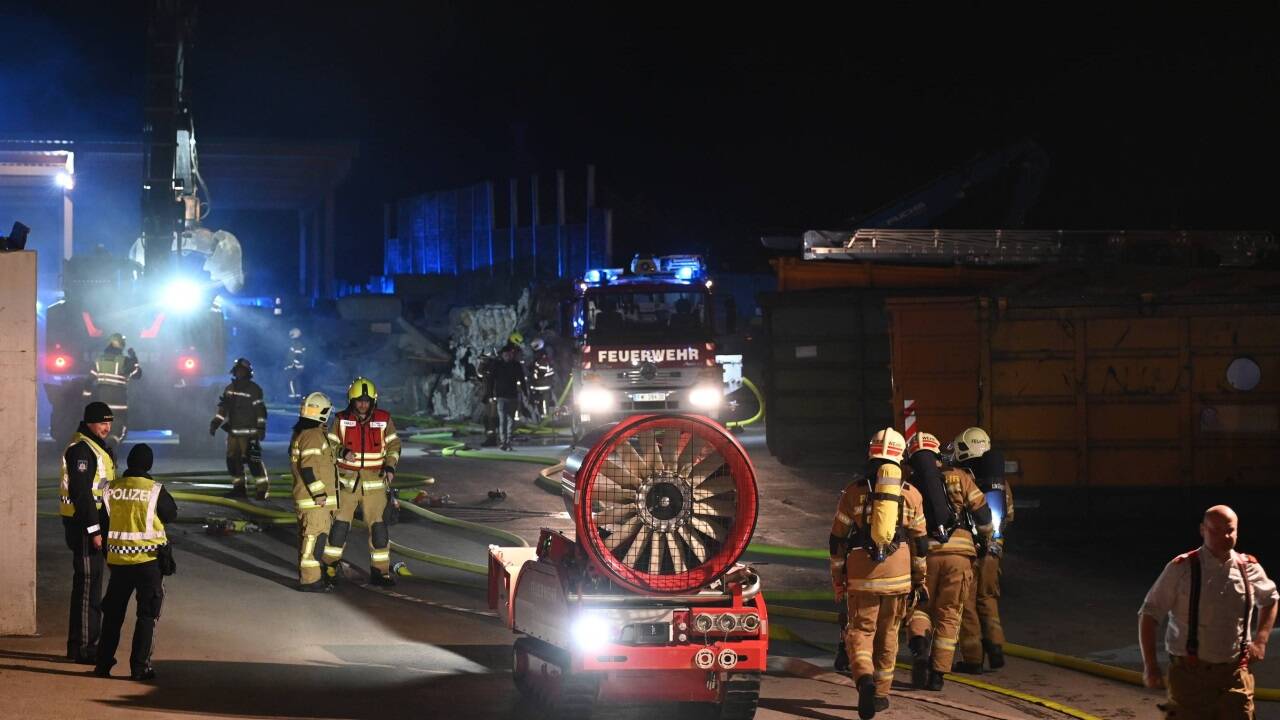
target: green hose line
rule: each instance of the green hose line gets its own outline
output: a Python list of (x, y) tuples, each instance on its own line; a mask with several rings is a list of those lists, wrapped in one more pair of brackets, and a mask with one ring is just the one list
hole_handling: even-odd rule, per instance
[(774, 590), (769, 592), (768, 596), (770, 601), (811, 602), (834, 602), (834, 592), (829, 589), (822, 589), (820, 590)]
[[(833, 611), (827, 611), (773, 604), (768, 605), (768, 614), (813, 621), (817, 622), (838, 623), (838, 613)], [(773, 594), (768, 592), (768, 597), (772, 598)]]
[(528, 542), (519, 536), (504, 530), (473, 522), (443, 515), (421, 507), (411, 502), (401, 502), (401, 508), (434, 522), (447, 526), (471, 531), (492, 536), (509, 543), (528, 548)]
[(763, 395), (757, 386), (747, 377), (743, 375), (742, 382), (755, 396), (758, 403), (758, 409), (756, 414), (745, 420), (741, 421), (734, 421), (725, 423), (726, 427), (733, 428), (739, 428), (754, 424), (762, 420), (765, 415), (765, 400)]
[(753, 543), (747, 546), (747, 552), (765, 555), (769, 555), (796, 558), (830, 560), (830, 555), (827, 549), (803, 548)]
[(519, 462), (544, 465), (552, 465), (560, 463), (560, 459), (551, 457), (511, 453), (500, 451), (478, 450), (468, 449), (466, 443), (455, 439), (451, 433), (422, 433), (410, 436), (405, 439), (409, 442), (413, 442), (435, 446), (441, 448), (441, 455), (445, 457), (460, 457), (464, 458)]
[(292, 513), (265, 508), (219, 496), (213, 496), (183, 491), (174, 491), (169, 493), (174, 499), (221, 506), (237, 510), (246, 514), (278, 521), (281, 525), (296, 522), (296, 515)]

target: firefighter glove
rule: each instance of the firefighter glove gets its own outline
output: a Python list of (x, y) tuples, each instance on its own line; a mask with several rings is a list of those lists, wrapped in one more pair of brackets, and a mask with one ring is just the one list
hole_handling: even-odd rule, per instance
[(913, 585), (909, 598), (909, 605), (916, 607), (920, 607), (926, 604), (930, 598), (926, 585), (922, 584)]
[(216, 419), (211, 420), (209, 428), (209, 433), (211, 436), (215, 435), (222, 423), (222, 420)]

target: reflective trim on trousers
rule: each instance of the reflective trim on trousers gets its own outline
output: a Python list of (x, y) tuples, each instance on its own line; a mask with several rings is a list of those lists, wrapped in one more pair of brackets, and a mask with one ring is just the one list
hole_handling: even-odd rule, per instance
[(875, 592), (885, 594), (893, 594), (910, 592), (911, 586), (911, 576), (907, 575), (872, 579), (848, 579), (846, 587), (850, 592)]

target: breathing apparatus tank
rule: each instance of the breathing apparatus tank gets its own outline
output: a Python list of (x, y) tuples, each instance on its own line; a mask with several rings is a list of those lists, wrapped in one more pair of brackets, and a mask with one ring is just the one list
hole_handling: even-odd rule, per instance
[(955, 510), (948, 496), (938, 461), (940, 450), (940, 444), (937, 438), (929, 433), (917, 432), (908, 439), (906, 452), (911, 473), (911, 482), (922, 495), (928, 535), (940, 543), (945, 543), (949, 539), (950, 531), (956, 524)]
[(896, 550), (901, 539), (903, 484), (900, 464), (905, 450), (905, 441), (900, 433), (891, 428), (885, 428), (874, 435), (869, 445), (868, 453), (869, 463), (868, 482), (871, 488), (870, 500), (866, 505), (864, 521), (866, 536), (865, 548), (873, 561), (881, 562)]

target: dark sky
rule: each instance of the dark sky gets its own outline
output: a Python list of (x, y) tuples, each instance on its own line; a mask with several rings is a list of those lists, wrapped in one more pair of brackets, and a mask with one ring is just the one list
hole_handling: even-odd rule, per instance
[[(983, 152), (1026, 137), (1038, 141), (1051, 155), (1052, 171), (1028, 225), (1055, 228), (1280, 228), (1276, 192), (1280, 12), (1275, 1), (1235, 15), (1219, 8), (1181, 17), (1164, 5), (1135, 10), (1073, 4), (1049, 16), (1037, 4), (951, 3), (841, 14), (791, 11), (785, 4), (750, 13), (740, 4), (635, 5), (626, 13), (608, 3), (555, 8), (536, 3), (306, 4), (219, 2), (203, 6), (189, 70), (197, 128), (202, 137), (357, 139), (361, 154), (339, 196), (339, 225), (351, 261), (341, 263), (351, 279), (377, 271), (382, 258), (353, 249), (381, 237), (381, 202), (432, 189), (565, 168), (579, 177), (588, 162), (598, 165), (602, 205), (613, 207), (619, 250), (704, 248), (739, 266), (759, 261), (761, 232), (839, 226)], [(0, 9), (0, 134), (131, 136), (139, 132), (145, 2), (51, 3)]]

